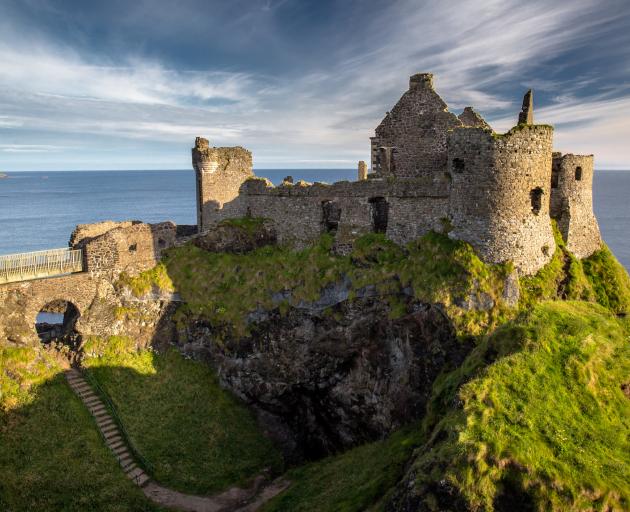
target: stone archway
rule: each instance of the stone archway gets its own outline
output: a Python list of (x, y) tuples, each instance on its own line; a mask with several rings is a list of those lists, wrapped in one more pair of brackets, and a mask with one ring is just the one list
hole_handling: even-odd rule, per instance
[(37, 314), (35, 322), (35, 330), (41, 343), (46, 345), (61, 346), (65, 346), (73, 351), (77, 351), (80, 345), (81, 337), (76, 328), (77, 322), (81, 315), (79, 309), (73, 302), (63, 299), (50, 300), (41, 308)]

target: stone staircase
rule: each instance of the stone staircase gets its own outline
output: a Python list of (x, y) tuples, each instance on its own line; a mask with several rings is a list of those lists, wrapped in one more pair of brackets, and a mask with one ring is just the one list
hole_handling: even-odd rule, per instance
[(77, 369), (71, 369), (66, 371), (65, 375), (70, 386), (87, 408), (94, 418), (99, 429), (107, 445), (113, 453), (124, 472), (137, 486), (144, 487), (150, 482), (150, 478), (136, 462), (118, 426), (103, 402), (96, 394), (91, 386)]

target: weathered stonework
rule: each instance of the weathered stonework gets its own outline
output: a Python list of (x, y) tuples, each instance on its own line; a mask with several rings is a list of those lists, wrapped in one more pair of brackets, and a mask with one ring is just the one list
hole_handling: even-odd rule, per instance
[(411, 76), (409, 89), (386, 116), (375, 130), (375, 136), (371, 138), (372, 156), (372, 170), (385, 176), (406, 177), (431, 176), (446, 171), (447, 158), (446, 149), (448, 131), (463, 124), (454, 113), (448, 112), (447, 105), (433, 89), (433, 74), (424, 73)]
[(155, 340), (156, 334), (163, 326), (160, 319), (165, 317), (165, 311), (179, 299), (171, 294), (154, 296), (139, 299), (127, 293), (119, 293), (115, 286), (121, 272), (133, 275), (153, 267), (157, 264), (164, 250), (184, 240), (176, 237), (177, 227), (172, 223), (147, 224), (135, 221), (117, 222), (106, 221), (101, 223), (78, 225), (70, 239), (71, 247), (84, 249), (85, 271), (81, 273), (51, 278), (0, 285), (0, 339), (16, 345), (36, 345), (40, 342), (35, 329), (35, 321), (39, 311), (55, 309), (49, 306), (62, 302), (71, 303), (76, 309), (80, 316), (76, 324), (76, 332), (84, 338), (91, 335), (106, 336), (121, 334), (135, 338), (139, 346), (147, 346)]
[(225, 148), (210, 147), (207, 139), (197, 137), (192, 153), (193, 168), (196, 172), (197, 202), (200, 207), (198, 207), (198, 229), (203, 232), (216, 218), (218, 213), (225, 203), (231, 201), (237, 197), (241, 184), (248, 178), (253, 176), (252, 165), (252, 157), (250, 152), (241, 147)]
[(86, 270), (92, 274), (107, 273), (117, 274), (123, 271), (132, 275), (155, 266), (160, 259), (162, 251), (175, 244), (177, 227), (171, 222), (148, 224), (135, 222), (130, 224), (125, 223), (93, 238), (83, 238), (71, 247), (76, 248), (82, 248), (84, 253), (84, 261)]
[(484, 120), (482, 116), (471, 107), (465, 107), (464, 111), (458, 117), (464, 127), (472, 127), (483, 128), (491, 131), (490, 125)]
[(485, 130), (477, 128), (464, 128), (455, 130), (449, 140), (449, 171), (452, 177), (449, 213), (453, 228), (449, 236), (470, 242), (486, 261), (495, 262), (513, 261), (519, 270), (527, 275), (533, 273), (550, 260), (555, 249), (549, 214), (550, 180), (553, 128), (546, 126), (526, 126), (498, 138)]
[(364, 234), (378, 231), (376, 224), (380, 209), (387, 211), (386, 225), (379, 226), (387, 236), (398, 243), (403, 244), (415, 239), (431, 230), (439, 229), (441, 225), (439, 219), (447, 216), (449, 182), (443, 175), (440, 181), (424, 178), (416, 178), (403, 181), (397, 180), (369, 179), (357, 182), (339, 182), (332, 185), (321, 183), (309, 184), (305, 182), (291, 183), (285, 182), (275, 188), (267, 179), (250, 179), (243, 183), (239, 197), (216, 213), (215, 224), (225, 218), (238, 217), (246, 215), (272, 219), (280, 243), (292, 243), (297, 247), (302, 247), (325, 232), (334, 233), (338, 245), (351, 244), (354, 239)]
[(593, 212), (592, 197), (593, 165), (593, 155), (580, 155), (553, 153), (553, 161), (551, 195), (551, 217), (557, 220), (558, 227), (569, 250), (580, 258), (589, 256), (601, 247), (601, 238), (598, 224)]

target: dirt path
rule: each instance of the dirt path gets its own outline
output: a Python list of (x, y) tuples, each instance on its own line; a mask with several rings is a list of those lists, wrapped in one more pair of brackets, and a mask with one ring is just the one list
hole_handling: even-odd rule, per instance
[(65, 372), (67, 380), (71, 388), (84, 404), (94, 418), (104, 440), (118, 461), (123, 471), (144, 493), (152, 501), (160, 505), (188, 512), (255, 512), (265, 503), (286, 489), (290, 483), (282, 478), (271, 481), (263, 474), (256, 476), (248, 488), (232, 487), (221, 493), (211, 496), (199, 496), (185, 494), (162, 486), (153, 481), (138, 464), (124, 436), (105, 405), (79, 370), (71, 369)]

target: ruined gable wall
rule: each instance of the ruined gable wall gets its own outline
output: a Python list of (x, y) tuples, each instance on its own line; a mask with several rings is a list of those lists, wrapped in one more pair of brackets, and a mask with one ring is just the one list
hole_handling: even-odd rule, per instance
[(287, 183), (275, 187), (266, 179), (252, 179), (244, 183), (239, 197), (224, 207), (215, 221), (243, 216), (243, 212), (254, 217), (262, 217), (272, 220), (280, 242), (302, 247), (326, 232), (324, 202), (332, 201), (332, 209), (339, 212), (336, 231), (336, 243), (340, 246), (350, 246), (356, 237), (374, 231), (373, 218), (374, 204), (370, 202), (370, 198), (383, 198), (387, 203), (387, 237), (398, 243), (403, 244), (415, 239), (433, 229), (438, 229), (447, 212), (449, 185), (447, 180), (436, 181), (431, 179), (389, 180), (365, 180), (357, 182), (339, 182), (332, 185), (323, 184)]
[(133, 275), (156, 265), (160, 258), (163, 251), (175, 244), (176, 236), (176, 226), (171, 222), (166, 222), (155, 224), (136, 223), (130, 226), (115, 228), (87, 242), (84, 248), (84, 259), (87, 272), (93, 275), (107, 273), (116, 274), (123, 271)]
[[(432, 74), (419, 74), (410, 77), (410, 87), (376, 129), (372, 142), (372, 167), (374, 172), (400, 177), (430, 176), (446, 171), (447, 158), (446, 151), (448, 130), (461, 126), (461, 122), (454, 114), (447, 111), (447, 105), (433, 89)], [(379, 152), (378, 147), (392, 147), (393, 165), (387, 170), (383, 164), (384, 156)]]
[[(481, 128), (462, 128), (453, 131), (449, 141), (449, 171), (452, 177), (451, 196), (449, 204), (449, 216), (454, 227), (449, 236), (469, 242), (477, 249), (484, 260), (491, 262), (501, 262), (512, 261), (521, 273), (533, 274), (550, 260), (555, 248), (549, 213), (552, 155), (553, 128), (544, 125), (518, 126), (504, 135), (496, 137)], [(538, 188), (540, 208), (536, 214), (533, 210), (533, 196)]]
[(554, 176), (552, 181), (551, 200), (551, 216), (557, 220), (558, 227), (569, 250), (579, 258), (587, 257), (600, 248), (602, 243), (598, 223), (593, 211), (592, 197), (593, 165), (593, 155), (579, 155), (554, 153), (553, 162)]
[(69, 247), (78, 248), (85, 244), (84, 243), (109, 231), (116, 228), (126, 228), (141, 222), (131, 220), (122, 222), (110, 221), (105, 221), (87, 224), (80, 224), (76, 226), (71, 235), (69, 243)]
[(241, 147), (209, 147), (208, 140), (198, 137), (195, 146), (192, 151), (193, 166), (196, 172), (197, 196), (197, 209), (198, 227), (200, 231), (205, 230), (212, 222), (221, 217), (220, 210), (224, 204), (234, 200), (238, 195), (240, 187), (244, 181), (253, 176), (251, 152)]

